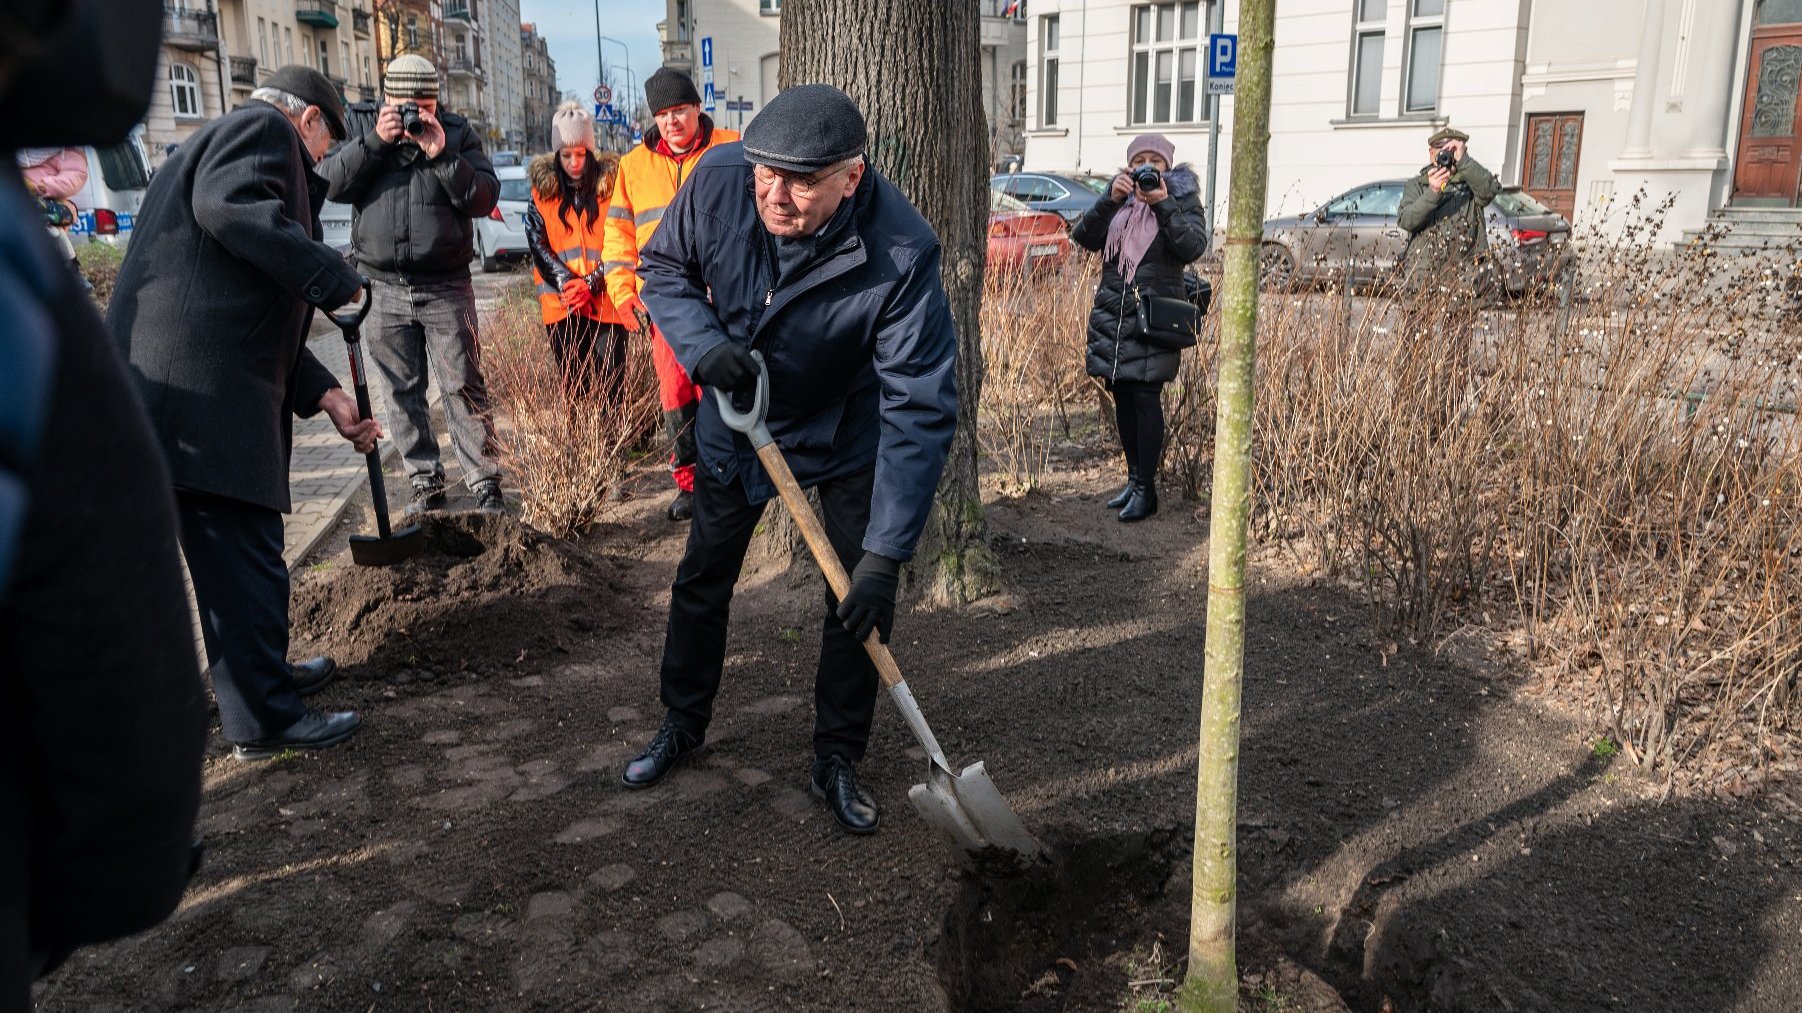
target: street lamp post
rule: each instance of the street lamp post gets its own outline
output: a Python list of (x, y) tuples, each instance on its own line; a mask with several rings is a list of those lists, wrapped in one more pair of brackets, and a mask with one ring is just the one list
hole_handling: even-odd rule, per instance
[[(597, 22), (597, 53), (602, 42), (611, 42), (620, 46), (626, 54), (625, 66), (628, 77), (628, 87), (636, 84), (636, 78), (633, 73), (630, 61), (630, 49), (625, 43), (617, 39), (599, 34), (599, 27)], [(601, 81), (605, 81), (604, 67)], [(611, 125), (609, 131), (614, 130)]]

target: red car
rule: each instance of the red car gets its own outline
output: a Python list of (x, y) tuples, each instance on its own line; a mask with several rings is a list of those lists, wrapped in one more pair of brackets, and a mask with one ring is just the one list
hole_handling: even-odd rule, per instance
[(1019, 200), (992, 189), (986, 262), (990, 268), (1020, 271), (1032, 271), (1060, 267), (1070, 255), (1071, 249), (1068, 227), (1063, 218), (1054, 212), (1032, 210)]

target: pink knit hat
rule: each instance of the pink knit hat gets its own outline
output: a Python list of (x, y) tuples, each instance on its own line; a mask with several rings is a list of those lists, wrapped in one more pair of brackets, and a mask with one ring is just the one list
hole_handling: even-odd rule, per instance
[(1167, 167), (1175, 165), (1174, 144), (1162, 134), (1148, 133), (1135, 137), (1128, 147), (1127, 160), (1130, 164), (1132, 159), (1142, 152), (1151, 152), (1161, 156)]

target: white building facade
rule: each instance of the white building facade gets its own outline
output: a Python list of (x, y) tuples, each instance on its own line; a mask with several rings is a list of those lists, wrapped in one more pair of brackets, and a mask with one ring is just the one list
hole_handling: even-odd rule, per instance
[[(1663, 239), (1670, 242), (1728, 210), (1757, 205), (1780, 216), (1798, 204), (1797, 71), (1802, 65), (1802, 0), (1285, 0), (1278, 7), (1273, 68), (1268, 213), (1304, 211), (1362, 182), (1411, 175), (1426, 161), (1425, 139), (1446, 124), (1469, 133), (1471, 153), (1507, 183), (1520, 184), (1566, 214), (1606, 223), (1625, 195), (1644, 187), (1656, 200), (1673, 199)], [(1180, 159), (1203, 169), (1208, 157), (1208, 110), (1204, 95), (1209, 0), (1033, 0), (1029, 22), (1027, 168), (1109, 173), (1118, 169), (1131, 136), (1153, 130), (1170, 136)], [(1224, 207), (1230, 160), (1232, 99), (1222, 106), (1216, 210)], [(1226, 32), (1236, 32), (1237, 2), (1227, 2), (1219, 16)]]

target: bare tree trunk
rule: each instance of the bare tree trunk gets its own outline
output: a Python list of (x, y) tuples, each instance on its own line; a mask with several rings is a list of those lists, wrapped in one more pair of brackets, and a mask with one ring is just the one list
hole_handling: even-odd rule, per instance
[(1259, 252), (1266, 191), (1275, 0), (1242, 0), (1240, 7), (1240, 56), (1236, 88), (1218, 375), (1218, 398), (1211, 510), (1203, 700), (1201, 709), (1192, 875), (1192, 906), (1187, 971), (1177, 1004), (1182, 1013), (1232, 1013), (1237, 1008), (1236, 931), (1236, 812), (1245, 618), (1244, 587), (1257, 324)]
[(959, 337), (958, 386), (959, 423), (929, 526), (915, 561), (913, 580), (924, 581), (934, 599), (961, 604), (990, 594), (998, 583), (994, 559), (987, 549), (977, 466), (977, 412), (984, 372), (979, 321), (988, 206), (986, 129), (981, 107), (979, 5), (939, 0), (790, 0), (782, 6), (780, 85), (821, 82), (840, 87), (856, 101), (869, 124), (869, 162), (915, 204), (940, 238), (943, 250), (942, 277)]

